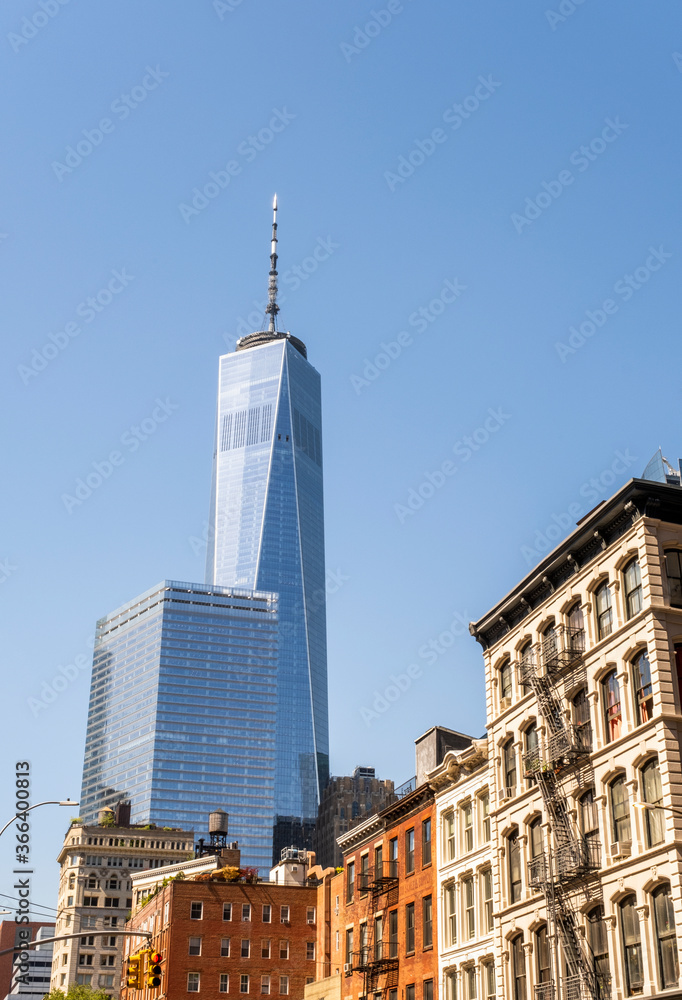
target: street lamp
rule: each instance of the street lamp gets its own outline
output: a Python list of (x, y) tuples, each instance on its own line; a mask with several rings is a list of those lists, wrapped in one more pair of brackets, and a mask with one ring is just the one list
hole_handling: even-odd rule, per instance
[[(26, 812), (41, 806), (49, 804), (63, 806), (78, 806), (80, 802), (67, 799), (68, 800), (52, 800), (36, 803), (25, 808), (21, 813)], [(0, 831), (0, 836), (4, 833), (6, 829), (14, 823), (18, 816), (14, 815), (3, 827)]]
[(667, 810), (677, 814), (682, 817), (682, 808), (660, 804), (650, 803), (639, 800), (640, 801), (633, 801), (633, 806), (639, 809), (648, 811)]

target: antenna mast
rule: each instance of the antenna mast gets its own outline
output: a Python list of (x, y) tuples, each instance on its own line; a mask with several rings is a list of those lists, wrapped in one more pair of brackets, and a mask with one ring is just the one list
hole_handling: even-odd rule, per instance
[(268, 305), (265, 311), (266, 315), (269, 315), (269, 323), (268, 332), (273, 333), (276, 331), (276, 318), (280, 308), (277, 304), (277, 296), (278, 288), (277, 279), (278, 275), (277, 268), (277, 262), (278, 258), (277, 251), (277, 197), (275, 193), (273, 204), (273, 217), (270, 260), (271, 264), (269, 273), (268, 292)]

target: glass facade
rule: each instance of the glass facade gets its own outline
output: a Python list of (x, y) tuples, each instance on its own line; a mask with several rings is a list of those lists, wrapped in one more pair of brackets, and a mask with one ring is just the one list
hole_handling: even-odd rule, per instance
[(272, 827), (275, 810), (278, 626), (276, 594), (166, 580), (98, 622), (95, 642), (80, 813), (86, 823), (95, 823), (100, 809), (128, 799), (131, 803), (131, 822), (194, 829), (197, 836), (207, 833), (208, 812), (221, 806), (229, 813), (229, 838), (239, 840), (243, 864), (269, 869), (272, 855)]
[(239, 342), (237, 350), (220, 358), (217, 416), (206, 579), (208, 584), (277, 593), (280, 631), (276, 726), (274, 858), (279, 859), (279, 848), (293, 843), (303, 847), (316, 818), (320, 795), (328, 776), (328, 731), (325, 586), (320, 376), (306, 359), (303, 345), (284, 334), (256, 334)]

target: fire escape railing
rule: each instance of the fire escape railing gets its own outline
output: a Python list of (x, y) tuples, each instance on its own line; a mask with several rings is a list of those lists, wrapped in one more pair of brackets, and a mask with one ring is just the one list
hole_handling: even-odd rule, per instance
[[(366, 935), (363, 946), (351, 955), (352, 971), (360, 973), (364, 976), (364, 996), (381, 993), (398, 986), (398, 941), (383, 936), (390, 929), (385, 927), (383, 917), (387, 908), (396, 902), (398, 883), (398, 861), (382, 861), (358, 873), (358, 891), (368, 896), (368, 911), (365, 923)], [(376, 916), (382, 913), (382, 939), (375, 941)]]

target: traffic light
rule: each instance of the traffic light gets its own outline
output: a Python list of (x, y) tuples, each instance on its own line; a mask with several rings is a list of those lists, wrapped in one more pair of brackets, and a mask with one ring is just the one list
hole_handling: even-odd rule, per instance
[(138, 989), (142, 989), (144, 984), (143, 979), (141, 959), (141, 955), (130, 955), (127, 960), (126, 980), (128, 988)]
[(150, 953), (147, 969), (146, 983), (149, 988), (158, 988), (161, 984), (161, 972), (162, 974), (161, 964), (163, 957), (161, 953), (157, 952)]

